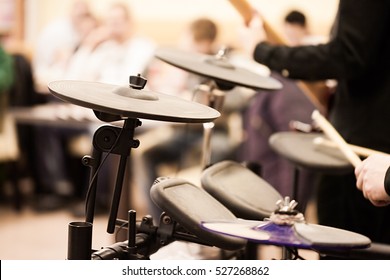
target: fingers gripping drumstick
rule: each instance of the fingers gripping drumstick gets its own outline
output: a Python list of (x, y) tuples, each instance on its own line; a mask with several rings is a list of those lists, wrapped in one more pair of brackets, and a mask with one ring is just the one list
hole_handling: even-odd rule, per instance
[(314, 110), (312, 114), (312, 118), (316, 123), (324, 132), (337, 146), (340, 150), (346, 157), (353, 166), (356, 167), (361, 163), (361, 160), (357, 155), (345, 141), (336, 130), (326, 119), (326, 118), (321, 115), (318, 110)]
[(263, 25), (263, 27), (267, 35), (269, 41), (274, 42), (272, 43), (279, 44), (288, 45), (286, 38), (285, 38), (279, 33), (275, 31), (260, 13), (253, 8), (248, 1), (244, 0), (228, 0), (241, 16), (243, 18), (245, 25), (249, 25), (253, 18), (256, 13), (261, 18)]

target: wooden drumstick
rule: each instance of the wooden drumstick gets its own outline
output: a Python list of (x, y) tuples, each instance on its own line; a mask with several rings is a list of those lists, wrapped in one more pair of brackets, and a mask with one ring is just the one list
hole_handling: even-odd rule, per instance
[(243, 18), (246, 25), (250, 25), (249, 24), (253, 17), (254, 10), (250, 4), (245, 0), (229, 0), (234, 7), (242, 17)]
[(357, 155), (349, 146), (341, 136), (332, 125), (328, 122), (324, 116), (322, 116), (318, 110), (314, 110), (312, 114), (312, 118), (316, 123), (324, 132), (337, 146), (340, 150), (346, 157), (353, 166), (356, 167), (361, 163), (361, 160)]
[(230, 2), (242, 17), (244, 21), (245, 25), (247, 25), (248, 26), (251, 21), (256, 13), (259, 15), (262, 21), (264, 30), (267, 35), (269, 41), (273, 43), (278, 44), (288, 45), (287, 39), (283, 37), (280, 33), (276, 32), (264, 18), (264, 17), (260, 15), (260, 13), (255, 10), (248, 2), (247, 0), (229, 0)]
[[(388, 154), (375, 150), (359, 146), (348, 144), (348, 145), (356, 154), (364, 157), (368, 157), (372, 155), (377, 154), (388, 155)], [(330, 140), (326, 139), (322, 137), (317, 137), (313, 139), (313, 141), (314, 145), (320, 147), (337, 148), (336, 144)]]

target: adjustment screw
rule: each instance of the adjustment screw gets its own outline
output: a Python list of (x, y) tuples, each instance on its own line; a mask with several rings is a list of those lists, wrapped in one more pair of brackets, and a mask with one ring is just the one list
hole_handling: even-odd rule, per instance
[(146, 84), (147, 80), (147, 79), (143, 77), (139, 74), (136, 76), (130, 76), (129, 81), (130, 87), (134, 89), (139, 89), (139, 90), (144, 88)]
[(164, 216), (162, 220), (163, 223), (167, 225), (170, 224), (171, 224), (172, 221), (170, 217), (168, 216)]

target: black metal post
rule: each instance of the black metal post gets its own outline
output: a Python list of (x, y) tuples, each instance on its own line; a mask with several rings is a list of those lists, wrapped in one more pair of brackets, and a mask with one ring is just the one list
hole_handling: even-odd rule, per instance
[(298, 167), (294, 167), (293, 181), (293, 185), (292, 198), (293, 199), (298, 201), (299, 197), (298, 198), (299, 186), (299, 178), (300, 174), (299, 169)]
[(101, 160), (102, 153), (94, 147), (93, 151), (92, 158), (88, 157), (84, 157), (83, 160), (85, 165), (91, 166), (90, 185), (89, 196), (86, 202), (86, 222), (93, 223), (95, 207), (96, 195), (97, 190), (98, 174), (98, 168), (100, 164)]
[(117, 178), (115, 186), (111, 205), (107, 230), (108, 233), (114, 233), (115, 229), (115, 225), (121, 196), (123, 182), (124, 180), (124, 176), (126, 169), (126, 167), (128, 156), (122, 156), (121, 155), (117, 174)]
[(134, 210), (129, 210), (128, 213), (128, 258), (131, 259), (136, 259), (137, 250), (136, 243), (136, 236), (137, 232), (136, 227), (137, 227), (136, 222), (136, 211)]
[(114, 233), (117, 215), (118, 212), (123, 183), (125, 175), (127, 160), (131, 153), (131, 149), (139, 147), (139, 141), (133, 139), (134, 135), (135, 128), (141, 124), (138, 119), (126, 119), (124, 123), (123, 127), (115, 146), (112, 152), (116, 154), (120, 155), (120, 162), (119, 164), (115, 187), (112, 200), (107, 229), (107, 233)]
[(68, 249), (67, 260), (91, 260), (92, 242), (92, 223), (84, 222), (71, 222), (68, 226)]

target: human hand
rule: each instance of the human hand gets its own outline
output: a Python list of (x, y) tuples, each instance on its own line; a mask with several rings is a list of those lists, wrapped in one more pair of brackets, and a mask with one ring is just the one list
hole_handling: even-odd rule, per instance
[(240, 30), (240, 42), (242, 43), (242, 47), (246, 54), (247, 54), (252, 57), (256, 45), (262, 42), (266, 41), (267, 37), (264, 28), (263, 24), (263, 20), (260, 14), (254, 11), (252, 19)]
[(355, 173), (357, 180), (357, 188), (362, 191), (365, 198), (371, 201), (372, 204), (376, 206), (385, 206), (390, 204), (390, 196), (386, 192), (384, 185), (385, 176), (386, 172), (390, 166), (390, 155), (372, 155), (366, 159), (359, 165), (355, 169)]

